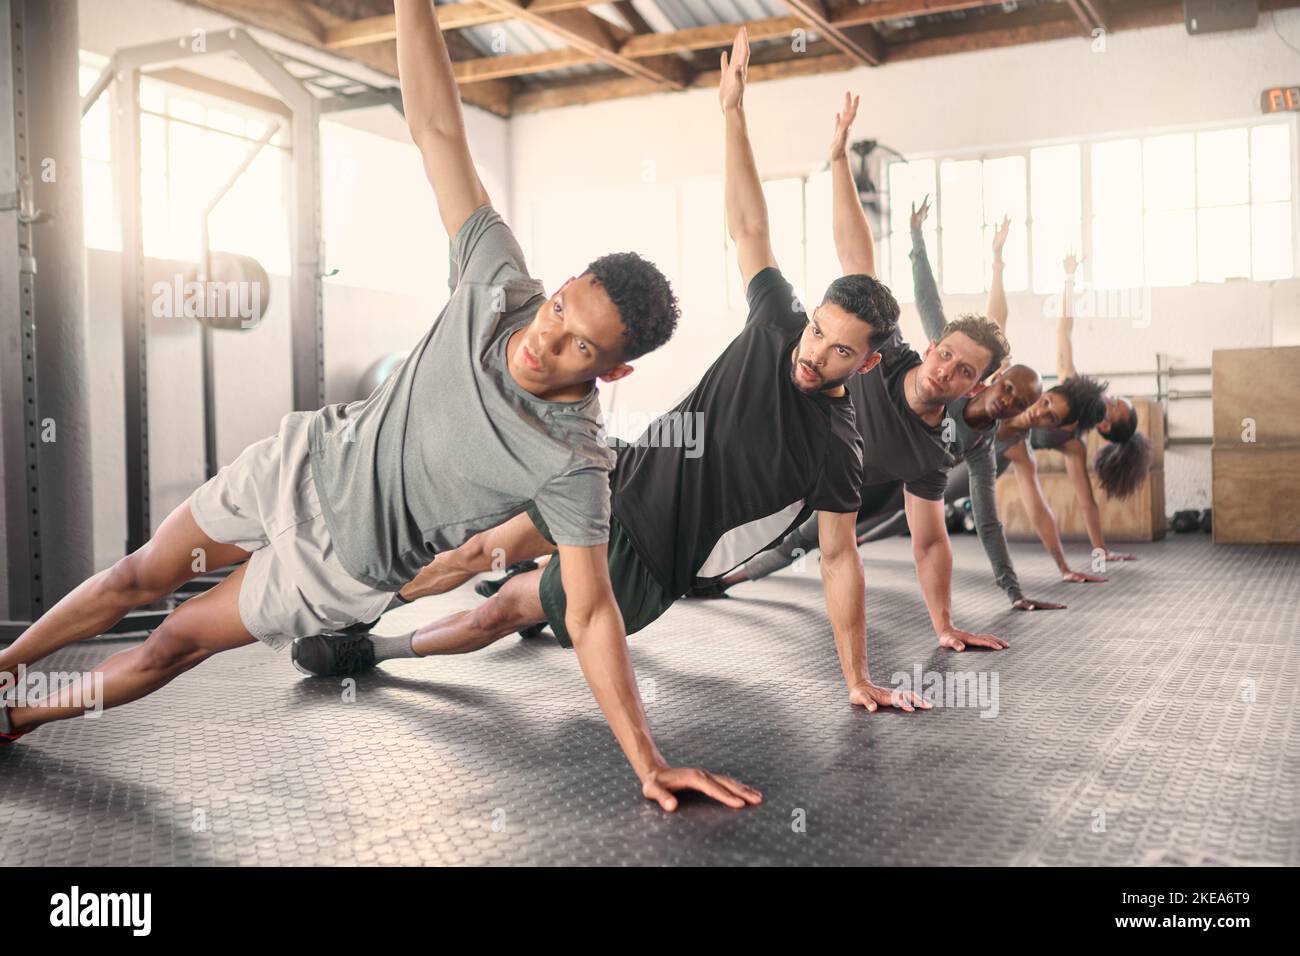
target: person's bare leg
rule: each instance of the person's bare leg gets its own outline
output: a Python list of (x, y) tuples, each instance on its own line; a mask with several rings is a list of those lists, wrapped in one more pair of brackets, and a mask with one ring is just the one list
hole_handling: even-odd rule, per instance
[(408, 601), (453, 590), (478, 574), (493, 570), (504, 570), (508, 565), (555, 552), (555, 546), (544, 538), (527, 514), (523, 513), (494, 528), (475, 535), (458, 548), (440, 554), (400, 591), (401, 597)]
[(210, 539), (195, 522), (187, 501), (174, 510), (145, 545), (84, 582), (51, 608), (10, 646), (0, 649), (0, 672), (14, 672), (20, 664), (30, 665), (68, 644), (101, 634), (135, 608), (159, 600), (193, 577), (250, 557), (248, 551)]
[(411, 647), (418, 656), (468, 653), (485, 647), (499, 639), (520, 629), (546, 620), (540, 597), (541, 569), (518, 575), (505, 584), (498, 593), (473, 610), (454, 614), (419, 629), (411, 638)]
[[(245, 565), (237, 569), (213, 589), (187, 601), (170, 614), (145, 642), (113, 655), (82, 679), (79, 693), (67, 686), (44, 700), (9, 709), (9, 717), (15, 731), (26, 732), (48, 722), (80, 716), (96, 701), (105, 710), (133, 701), (157, 690), (178, 676), (218, 652), (253, 643), (255, 639), (244, 627), (239, 612), (239, 590), (246, 569)], [(94, 693), (95, 674), (102, 674), (102, 696)]]

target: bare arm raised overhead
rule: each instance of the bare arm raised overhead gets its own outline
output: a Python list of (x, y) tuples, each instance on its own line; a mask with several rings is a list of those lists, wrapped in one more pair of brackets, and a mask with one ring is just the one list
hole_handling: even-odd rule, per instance
[(412, 138), (421, 154), (426, 173), (434, 189), (441, 218), (449, 236), (455, 236), (474, 210), (491, 201), (479, 178), (469, 149), (461, 103), (448, 52), (431, 0), (395, 0), (398, 68), (405, 115)]
[[(986, 317), (997, 324), (1000, 329), (1006, 336), (1009, 311), (1003, 280), (1004, 265), (1002, 252), (1010, 226), (1009, 217), (1004, 217), (994, 235), (992, 246), (993, 257), (991, 282), (986, 307)], [(1005, 368), (1011, 364), (1009, 356), (1003, 360), (1001, 368)]]
[(1065, 280), (1062, 296), (1062, 314), (1058, 323), (1057, 334), (1057, 368), (1058, 380), (1062, 381), (1077, 374), (1074, 364), (1072, 346), (1074, 277), (1079, 262), (1072, 250), (1064, 259)]
[(832, 178), (833, 226), (834, 242), (843, 275), (862, 274), (876, 277), (873, 237), (860, 200), (847, 157), (846, 147), (850, 128), (856, 116), (860, 98), (846, 93), (842, 110), (837, 115), (829, 158)]
[(745, 81), (750, 52), (747, 31), (743, 26), (737, 33), (730, 56), (724, 51), (721, 55), (721, 77), (719, 97), (725, 120), (725, 206), (728, 232), (736, 246), (743, 281), (746, 289), (757, 272), (777, 265), (771, 245), (767, 206), (751, 148), (743, 105)]

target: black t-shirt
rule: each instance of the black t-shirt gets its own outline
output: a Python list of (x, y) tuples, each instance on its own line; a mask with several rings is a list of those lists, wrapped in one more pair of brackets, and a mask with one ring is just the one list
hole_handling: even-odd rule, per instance
[(912, 495), (931, 500), (942, 500), (948, 473), (958, 460), (944, 448), (943, 424), (931, 426), (911, 409), (905, 394), (905, 377), (910, 370), (922, 362), (920, 355), (908, 346), (897, 331), (880, 350), (882, 362), (868, 373), (852, 377), (846, 385), (855, 406), (856, 418), (864, 446), (864, 485), (870, 485), (901, 480)]
[[(728, 346), (686, 398), (658, 420), (633, 445), (621, 447), (611, 480), (615, 515), (631, 537), (637, 551), (660, 583), (674, 596), (683, 595), (695, 577), (718, 577), (776, 543), (814, 511), (857, 512), (862, 474), (862, 446), (850, 398), (802, 393), (790, 379), (793, 352), (807, 320), (791, 286), (776, 268), (765, 268), (753, 278), (746, 293), (750, 309), (745, 328)], [(693, 450), (680, 441), (664, 441), (662, 436), (678, 434), (693, 421), (697, 441)]]

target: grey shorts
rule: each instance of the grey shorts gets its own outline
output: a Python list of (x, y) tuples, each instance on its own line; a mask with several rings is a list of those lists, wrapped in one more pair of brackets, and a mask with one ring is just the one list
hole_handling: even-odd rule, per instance
[(294, 639), (375, 619), (389, 606), (394, 594), (362, 584), (346, 572), (339, 560), (324, 521), (310, 468), (308, 442), (311, 412), (295, 412), (283, 417), (278, 435), (254, 443), (191, 495), (188, 507), (201, 530), (215, 541), (235, 545), (252, 552), (239, 593), (239, 610), (244, 627), (255, 637), (277, 650), (288, 645)]

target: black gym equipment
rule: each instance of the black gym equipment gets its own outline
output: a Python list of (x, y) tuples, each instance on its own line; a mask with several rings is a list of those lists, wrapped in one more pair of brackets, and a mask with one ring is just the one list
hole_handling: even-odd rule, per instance
[(84, 250), (78, 76), (78, 8), (75, 0), (0, 0), (0, 171), (0, 350), (0, 537), (4, 547), (0, 580), (0, 642), (15, 635), (94, 571), (90, 422), (85, 314)]

